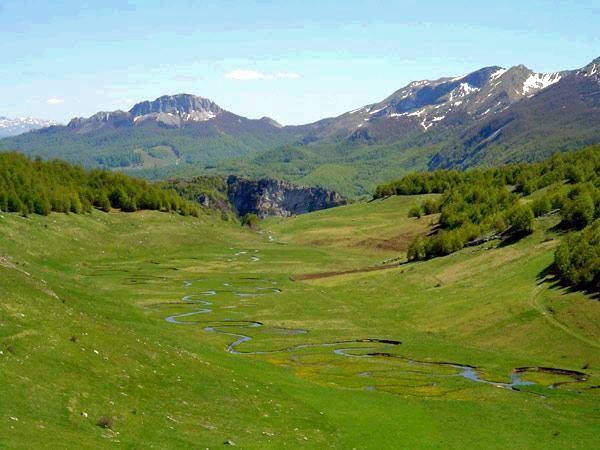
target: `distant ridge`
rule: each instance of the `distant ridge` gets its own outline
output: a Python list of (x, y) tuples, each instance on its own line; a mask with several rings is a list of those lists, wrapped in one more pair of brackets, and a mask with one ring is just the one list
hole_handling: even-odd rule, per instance
[(296, 138), (290, 129), (285, 129), (271, 118), (249, 119), (227, 111), (209, 99), (189, 94), (164, 95), (152, 101), (144, 101), (136, 104), (128, 111), (102, 111), (86, 118), (80, 117), (72, 119), (67, 125), (41, 129), (15, 138), (0, 141), (0, 150), (19, 150), (30, 155), (38, 155), (48, 158), (58, 157), (90, 167), (142, 169), (162, 169), (169, 166), (190, 165), (202, 167), (213, 164), (224, 158), (238, 156), (294, 142)]
[(30, 131), (51, 126), (57, 125), (57, 122), (51, 120), (47, 120), (29, 117), (25, 117), (9, 118), (0, 116), (0, 138), (17, 135)]
[(31, 155), (62, 158), (85, 165), (130, 170), (151, 178), (161, 178), (181, 174), (215, 173), (282, 178), (301, 184), (326, 186), (346, 194), (367, 193), (379, 182), (415, 169), (457, 168), (537, 160), (557, 151), (574, 150), (600, 141), (600, 57), (579, 69), (537, 74), (522, 64), (509, 68), (489, 66), (461, 76), (415, 81), (399, 89), (381, 101), (363, 106), (338, 116), (299, 126), (282, 126), (271, 118), (249, 119), (225, 110), (209, 99), (189, 94), (169, 95), (138, 103), (128, 111), (100, 112), (88, 118), (75, 118), (66, 126), (55, 126), (0, 140), (0, 150), (16, 149)]

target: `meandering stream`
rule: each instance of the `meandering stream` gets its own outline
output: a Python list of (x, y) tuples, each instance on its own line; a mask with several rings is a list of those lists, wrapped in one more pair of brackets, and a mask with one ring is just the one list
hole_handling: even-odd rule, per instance
[[(410, 364), (423, 367), (442, 366), (457, 370), (452, 376), (462, 377), (473, 382), (489, 384), (498, 387), (516, 389), (522, 386), (536, 385), (536, 383), (523, 378), (528, 372), (540, 372), (568, 377), (571, 382), (582, 382), (588, 378), (584, 372), (546, 367), (523, 367), (512, 369), (508, 375), (510, 382), (495, 381), (484, 378), (476, 367), (453, 362), (436, 362), (413, 359), (393, 353), (381, 351), (382, 347), (394, 348), (401, 345), (401, 341), (378, 338), (367, 338), (329, 342), (296, 344), (285, 348), (251, 351), (243, 351), (238, 347), (253, 340), (251, 336), (239, 331), (246, 329), (250, 330), (265, 327), (263, 323), (255, 320), (237, 320), (233, 319), (213, 320), (189, 320), (196, 316), (204, 316), (213, 312), (213, 302), (207, 299), (213, 297), (218, 298), (220, 293), (230, 293), (239, 298), (248, 298), (269, 295), (276, 295), (282, 292), (280, 288), (272, 287), (277, 282), (256, 278), (254, 286), (238, 289), (231, 283), (223, 283), (224, 290), (206, 290), (197, 294), (185, 295), (180, 299), (184, 304), (200, 307), (188, 312), (170, 315), (164, 319), (169, 323), (181, 325), (202, 325), (204, 331), (232, 337), (233, 341), (227, 345), (226, 352), (237, 355), (265, 355), (281, 353), (290, 353), (309, 348), (331, 348), (334, 355), (347, 358), (367, 358), (375, 361), (388, 360), (401, 360)], [(266, 327), (274, 333), (292, 335), (308, 334), (309, 330), (277, 327)], [(183, 282), (184, 288), (191, 288), (194, 282), (187, 280)], [(371, 377), (373, 372), (362, 372), (358, 376)], [(546, 386), (552, 388), (567, 382), (560, 382)], [(224, 305), (221, 309), (235, 308), (237, 305)], [(239, 251), (234, 257), (245, 255), (249, 252)], [(254, 254), (249, 261), (258, 261), (259, 257)], [(375, 390), (375, 386), (366, 386), (366, 390)], [(263, 286), (267, 281), (272, 286)], [(370, 346), (357, 344), (377, 344)]]

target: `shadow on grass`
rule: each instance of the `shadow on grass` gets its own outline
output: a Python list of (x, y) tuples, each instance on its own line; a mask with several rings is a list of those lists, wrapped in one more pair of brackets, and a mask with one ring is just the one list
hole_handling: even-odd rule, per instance
[(500, 239), (500, 243), (498, 245), (499, 248), (508, 246), (516, 243), (522, 239), (526, 238), (532, 234), (531, 232), (522, 231), (518, 232), (514, 232), (510, 230), (506, 230), (503, 232), (498, 234), (496, 237)]
[(570, 285), (560, 278), (556, 266), (552, 263), (538, 273), (536, 278), (538, 281), (538, 285), (548, 284), (551, 289), (564, 291), (570, 293), (581, 292), (590, 296), (593, 300), (600, 301), (600, 291), (598, 287), (590, 286), (574, 286)]

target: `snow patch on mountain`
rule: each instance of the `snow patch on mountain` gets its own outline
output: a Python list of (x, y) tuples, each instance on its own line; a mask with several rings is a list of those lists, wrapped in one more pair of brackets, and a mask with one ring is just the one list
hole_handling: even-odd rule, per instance
[(55, 121), (51, 120), (47, 120), (29, 117), (19, 117), (15, 118), (1, 117), (0, 115), (0, 137), (13, 136), (37, 129), (53, 126), (59, 124)]
[(365, 106), (349, 111), (348, 114), (354, 114), (362, 110), (367, 109), (367, 107), (363, 107)]
[(561, 79), (561, 75), (558, 73), (543, 74), (533, 73), (524, 81), (522, 91), (524, 95), (525, 95), (532, 91), (545, 89), (547, 87), (557, 82)]
[(490, 75), (490, 81), (493, 81), (500, 77), (505, 73), (507, 72), (507, 69), (501, 68)]
[(466, 83), (462, 83), (459, 85), (459, 89), (464, 95), (468, 95), (471, 93), (479, 91), (479, 88), (471, 86), (470, 84)]
[(387, 107), (389, 105), (386, 105), (382, 107), (368, 112), (370, 113), (368, 114), (372, 115), (377, 113), (381, 111)]

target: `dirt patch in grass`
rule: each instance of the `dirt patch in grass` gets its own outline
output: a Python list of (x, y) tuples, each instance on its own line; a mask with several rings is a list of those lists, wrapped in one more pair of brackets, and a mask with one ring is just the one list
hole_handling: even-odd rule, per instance
[(358, 247), (374, 248), (386, 251), (388, 250), (402, 252), (406, 252), (413, 239), (418, 235), (427, 233), (425, 229), (421, 230), (411, 230), (385, 238), (373, 238), (362, 240), (354, 245)]
[(304, 274), (293, 275), (289, 277), (293, 281), (309, 280), (316, 279), (325, 278), (349, 274), (368, 272), (393, 268), (398, 267), (407, 263), (405, 262), (398, 263), (388, 264), (376, 266), (371, 266), (362, 268), (352, 269), (341, 271), (335, 271)]

